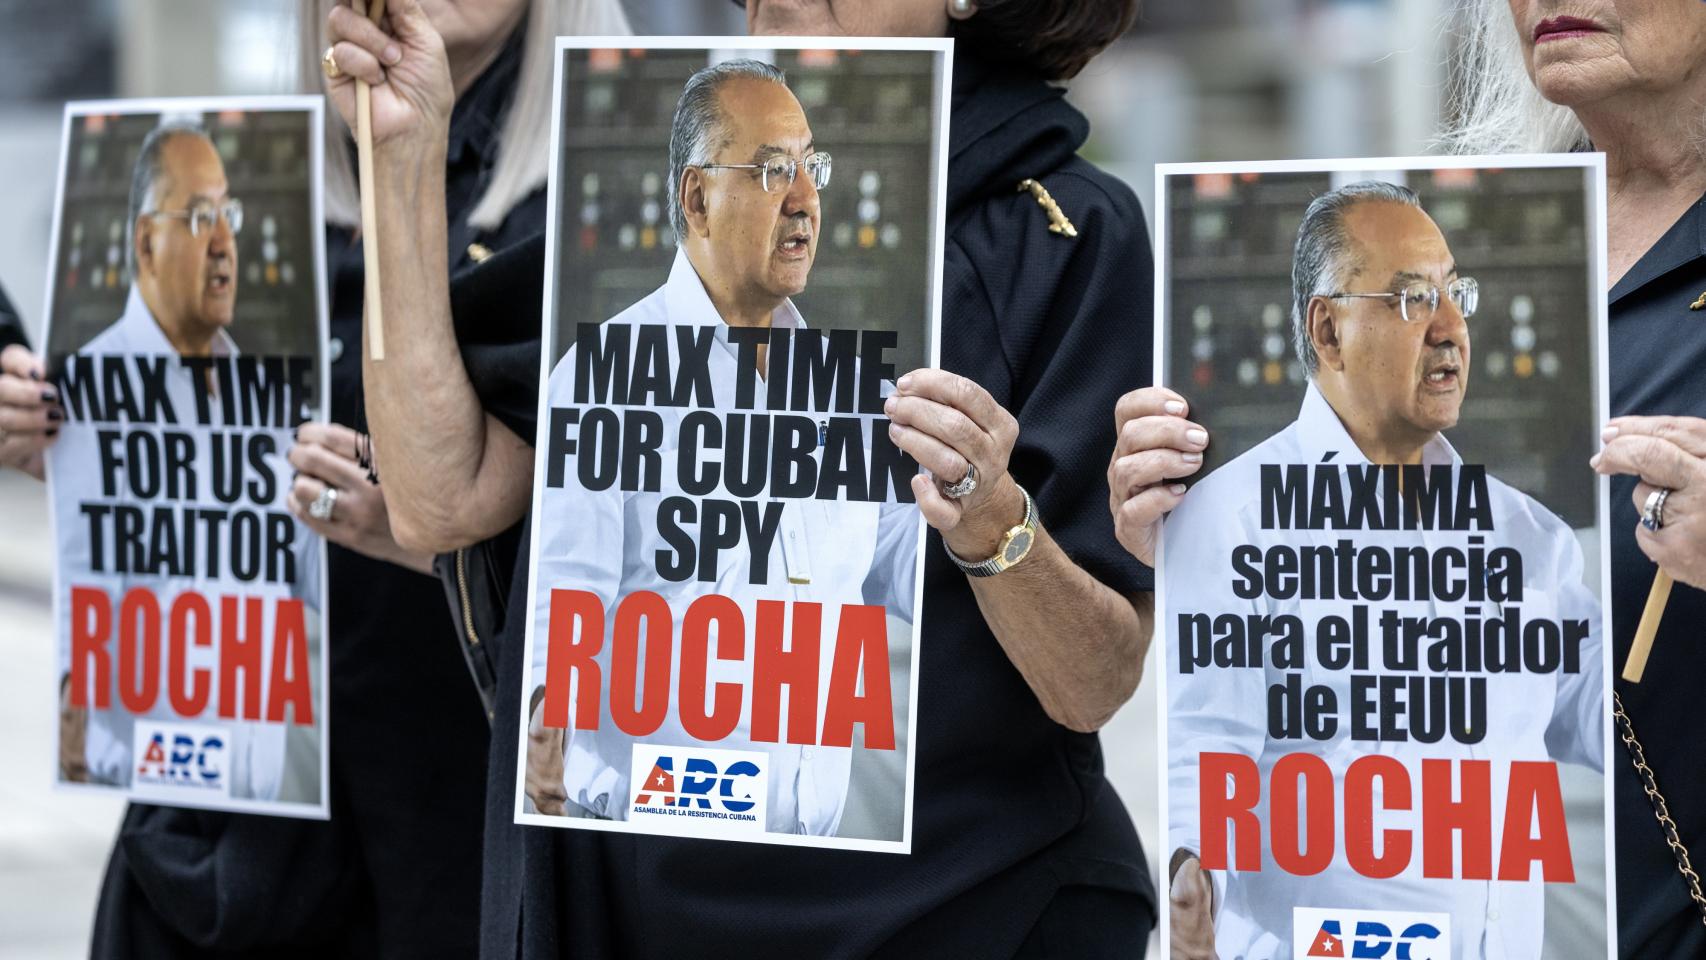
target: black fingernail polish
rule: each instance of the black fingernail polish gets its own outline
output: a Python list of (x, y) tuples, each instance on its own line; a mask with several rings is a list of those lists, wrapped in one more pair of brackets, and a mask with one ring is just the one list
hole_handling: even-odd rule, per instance
[(60, 410), (56, 409), (51, 409), (47, 411), (47, 420), (56, 422), (63, 420), (64, 416)]
[(45, 436), (52, 437), (56, 436), (59, 431), (57, 427), (46, 431)]
[(55, 399), (55, 393), (51, 390), (43, 390), (41, 393), (41, 398), (44, 403), (52, 403)]
[(37, 370), (32, 369), (29, 373), (30, 379), (38, 381), (42, 380), (42, 374)]

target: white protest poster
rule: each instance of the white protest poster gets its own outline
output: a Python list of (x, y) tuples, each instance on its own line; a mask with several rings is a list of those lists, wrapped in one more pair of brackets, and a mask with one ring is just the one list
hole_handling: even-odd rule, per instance
[(1609, 763), (1611, 759), (1605, 488), (1589, 467), (1606, 415), (1604, 157), (1584, 155), (1346, 160), (1157, 167), (1157, 381), (1181, 393), (1211, 438), (1200, 462), (1176, 465), (1189, 490), (1165, 523), (1158, 565), (1165, 883), (1192, 908), (1165, 921), (1172, 955), (1260, 958), (1602, 958), (1616, 955)]
[(66, 417), (46, 465), (57, 553), (54, 588), (59, 736), (57, 782), (66, 788), (114, 791), (150, 803), (324, 819), (328, 810), (324, 546), (285, 506), (293, 471), (285, 458), (298, 423), (323, 416), (327, 380), (321, 185), (322, 100), (315, 97), (86, 102), (67, 105), (50, 267), (45, 349), (49, 379)]
[(516, 816), (526, 824), (893, 852), (909, 851), (924, 525), (908, 485), (920, 466), (891, 442), (882, 403), (904, 372), (937, 364), (951, 46), (946, 40), (559, 38), (527, 648)]

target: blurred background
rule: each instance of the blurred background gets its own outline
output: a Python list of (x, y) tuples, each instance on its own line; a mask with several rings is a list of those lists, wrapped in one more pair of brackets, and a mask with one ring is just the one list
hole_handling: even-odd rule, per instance
[[(1135, 30), (1074, 80), (1069, 97), (1091, 117), (1093, 134), (1083, 154), (1121, 177), (1154, 209), (1154, 162), (1405, 155), (1424, 152), (1439, 115), (1450, 40), (1441, 30), (1451, 0), (1145, 0)], [(38, 345), (64, 100), (80, 98), (271, 93), (293, 90), (293, 13), (287, 0), (0, 0), (0, 185), (0, 279)], [(0, 956), (69, 957), (85, 954), (95, 893), (122, 805), (104, 799), (51, 793), (54, 712), (49, 615), (51, 543), (43, 488), (13, 472), (0, 472), (0, 678), (0, 721), (14, 747), (7, 775), (0, 778)], [(1103, 734), (1110, 774), (1156, 856), (1155, 689), (1148, 680)], [(638, 33), (743, 34), (741, 12), (726, 0), (622, 0)]]

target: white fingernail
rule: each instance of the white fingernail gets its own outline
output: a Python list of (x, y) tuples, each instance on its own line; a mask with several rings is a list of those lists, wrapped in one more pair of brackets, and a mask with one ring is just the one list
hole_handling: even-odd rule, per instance
[(1602, 431), (1601, 438), (1605, 441), (1609, 441), (1617, 436), (1620, 431), (1620, 427), (1607, 425)]
[(1202, 461), (1203, 455), (1198, 452), (1188, 452), (1181, 454), (1181, 458), (1188, 463), (1198, 463)]
[(1169, 400), (1164, 403), (1164, 410), (1168, 413), (1174, 415), (1179, 415), (1183, 414), (1185, 410), (1185, 406), (1182, 402), (1175, 400)]
[(1169, 492), (1176, 496), (1183, 495), (1186, 490), (1186, 485), (1182, 483), (1176, 483), (1169, 486)]
[(1193, 444), (1206, 444), (1208, 437), (1206, 431), (1198, 428), (1194, 428), (1187, 431), (1186, 436), (1187, 441)]

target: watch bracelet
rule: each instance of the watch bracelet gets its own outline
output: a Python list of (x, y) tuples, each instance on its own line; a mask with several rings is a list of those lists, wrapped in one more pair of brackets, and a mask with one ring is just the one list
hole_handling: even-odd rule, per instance
[[(979, 577), (990, 576), (1003, 571), (994, 565), (1002, 558), (1005, 543), (998, 545), (996, 553), (985, 560), (972, 562), (964, 560), (948, 547), (944, 537), (943, 544), (944, 551), (955, 564), (966, 574)], [(1034, 499), (1025, 488), (1015, 483), (1023, 496), (1026, 507), (1025, 515), (1017, 526), (1031, 528), (1034, 534), (1036, 519), (1036, 509)]]

